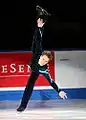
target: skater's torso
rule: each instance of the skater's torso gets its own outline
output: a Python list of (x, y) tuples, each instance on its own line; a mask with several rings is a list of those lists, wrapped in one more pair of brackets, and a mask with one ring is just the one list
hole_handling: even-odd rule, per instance
[(39, 72), (40, 70), (43, 71), (47, 70), (47, 64), (43, 66), (40, 66), (38, 62), (39, 61), (40, 55), (38, 54), (34, 54), (32, 59), (31, 68), (34, 72)]

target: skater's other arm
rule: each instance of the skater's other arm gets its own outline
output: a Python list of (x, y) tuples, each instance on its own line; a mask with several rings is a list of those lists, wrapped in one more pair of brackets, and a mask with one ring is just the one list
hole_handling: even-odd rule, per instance
[(49, 72), (48, 73), (48, 69), (45, 71), (40, 71), (42, 75), (46, 78), (52, 87), (59, 93), (61, 90), (61, 88), (60, 90), (57, 84), (56, 86), (56, 84), (52, 78)]
[(54, 81), (48, 71), (40, 71), (43, 75), (48, 81), (53, 88), (58, 92), (59, 96), (63, 99), (67, 99), (67, 96), (65, 92), (60, 89), (59, 88), (58, 86)]

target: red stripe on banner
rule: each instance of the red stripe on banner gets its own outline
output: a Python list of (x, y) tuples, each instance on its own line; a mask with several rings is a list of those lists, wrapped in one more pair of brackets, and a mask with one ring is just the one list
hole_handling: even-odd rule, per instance
[[(0, 52), (0, 87), (22, 87), (26, 85), (30, 75), (31, 71), (29, 71), (29, 66), (28, 66), (32, 58), (32, 53), (30, 52), (5, 52), (7, 53), (2, 52), (1, 54)], [(45, 77), (40, 75), (35, 84), (35, 86), (49, 86), (49, 85), (48, 81), (44, 78)], [(54, 64), (54, 52), (52, 52), (53, 58), (53, 59), (51, 62), (50, 60), (49, 67), (50, 73), (52, 78), (54, 79), (55, 77)]]

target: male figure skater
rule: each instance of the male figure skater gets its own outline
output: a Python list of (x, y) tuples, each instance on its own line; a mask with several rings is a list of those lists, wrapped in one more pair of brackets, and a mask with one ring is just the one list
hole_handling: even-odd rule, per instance
[(37, 26), (35, 30), (35, 32), (33, 38), (32, 47), (32, 51), (33, 53), (31, 67), (30, 65), (32, 72), (31, 70), (31, 74), (27, 84), (22, 98), (21, 103), (18, 109), (16, 110), (20, 112), (24, 111), (27, 105), (29, 99), (30, 99), (33, 89), (35, 83), (40, 73), (41, 74), (48, 80), (48, 81), (53, 88), (58, 92), (60, 97), (63, 99), (67, 98), (66, 94), (65, 92), (60, 90), (54, 81), (51, 77), (48, 71), (48, 67), (47, 65), (50, 60), (52, 60), (52, 55), (50, 51), (43, 51), (42, 46), (42, 37), (43, 33), (44, 25), (46, 22), (44, 13), (38, 17), (37, 20)]

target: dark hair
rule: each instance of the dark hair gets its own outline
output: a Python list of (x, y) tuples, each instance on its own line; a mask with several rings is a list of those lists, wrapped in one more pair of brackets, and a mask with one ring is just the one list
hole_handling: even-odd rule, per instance
[(50, 59), (48, 60), (52, 60), (52, 53), (49, 51), (45, 51), (41, 53), (43, 54), (41, 55), (45, 55)]

